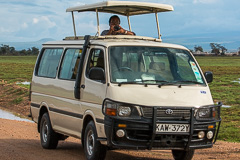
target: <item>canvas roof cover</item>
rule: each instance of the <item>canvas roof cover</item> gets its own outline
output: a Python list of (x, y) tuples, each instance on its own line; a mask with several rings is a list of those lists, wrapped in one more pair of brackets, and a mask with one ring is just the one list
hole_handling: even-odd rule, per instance
[(154, 3), (142, 2), (121, 1), (106, 1), (104, 2), (96, 3), (87, 5), (83, 5), (69, 8), (65, 11), (70, 12), (79, 12), (92, 11), (96, 11), (96, 9), (100, 12), (110, 13), (117, 14), (121, 15), (128, 16), (143, 14), (153, 13), (160, 12), (173, 11), (173, 7), (170, 5)]

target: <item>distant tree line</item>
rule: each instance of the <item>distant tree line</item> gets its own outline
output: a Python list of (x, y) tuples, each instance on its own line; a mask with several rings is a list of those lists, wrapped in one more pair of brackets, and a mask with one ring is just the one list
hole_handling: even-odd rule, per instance
[(211, 53), (215, 53), (215, 55), (225, 55), (225, 54), (227, 50), (224, 46), (219, 45), (221, 44), (214, 43), (210, 43), (210, 46), (212, 50)]
[(35, 47), (27, 48), (29, 49), (25, 49), (18, 51), (14, 49), (16, 48), (12, 47), (8, 46), (10, 45), (5, 45), (1, 44), (0, 51), (0, 55), (20, 55), (18, 56), (27, 55), (37, 55), (39, 53), (39, 49)]
[(202, 46), (195, 46), (194, 49), (195, 53), (196, 52), (198, 51), (203, 52), (203, 50)]
[[(225, 54), (227, 50), (224, 46), (221, 45), (216, 43), (210, 43), (211, 51), (211, 53), (214, 53), (216, 55), (225, 55)], [(194, 49), (195, 53), (196, 52), (198, 51), (203, 52), (203, 50), (202, 46), (195, 46)], [(240, 48), (239, 46), (239, 50), (240, 52)]]

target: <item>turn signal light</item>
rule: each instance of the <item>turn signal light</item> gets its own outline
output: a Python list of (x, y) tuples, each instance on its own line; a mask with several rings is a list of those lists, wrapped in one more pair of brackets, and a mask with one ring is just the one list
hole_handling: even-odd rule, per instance
[(126, 124), (118, 124), (118, 127), (121, 128), (126, 128)]
[(214, 127), (215, 126), (212, 125), (208, 126), (208, 129), (213, 129)]
[(117, 110), (116, 109), (108, 108), (106, 110), (106, 114), (110, 116), (116, 116), (117, 114)]
[(216, 113), (215, 109), (213, 112), (212, 110), (212, 115), (214, 119), (216, 115)]

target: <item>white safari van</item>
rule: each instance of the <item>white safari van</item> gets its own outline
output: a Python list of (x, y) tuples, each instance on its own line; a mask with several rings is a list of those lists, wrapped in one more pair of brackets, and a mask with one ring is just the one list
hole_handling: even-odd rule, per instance
[[(67, 12), (72, 12), (74, 31), (74, 37), (66, 37), (64, 40), (44, 43), (36, 63), (31, 86), (31, 112), (33, 120), (37, 123), (42, 147), (48, 149), (53, 149), (57, 147), (59, 141), (71, 136), (81, 139), (87, 160), (104, 159), (108, 149), (160, 149), (172, 150), (173, 157), (177, 160), (185, 160), (192, 159), (195, 149), (210, 148), (216, 141), (221, 121), (220, 112), (221, 103), (214, 105), (208, 83), (213, 80), (211, 71), (203, 73), (195, 59), (188, 49), (179, 45), (162, 43), (158, 22), (158, 12), (172, 11), (173, 7), (169, 5), (150, 3), (108, 1), (94, 4), (68, 8)], [(154, 38), (138, 36), (118, 35), (100, 36), (98, 16), (99, 11), (127, 16), (130, 30), (131, 28), (129, 16), (152, 13), (156, 16), (158, 32), (158, 38)], [(74, 12), (92, 11), (96, 12), (98, 25), (98, 35), (80, 37), (76, 36)]]

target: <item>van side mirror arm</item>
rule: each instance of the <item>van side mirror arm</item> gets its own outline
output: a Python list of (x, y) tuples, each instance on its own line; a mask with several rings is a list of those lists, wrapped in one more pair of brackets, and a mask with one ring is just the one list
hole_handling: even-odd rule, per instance
[(75, 84), (74, 91), (74, 95), (76, 99), (80, 99), (80, 85), (82, 76), (83, 66), (84, 61), (87, 49), (90, 43), (90, 35), (85, 35), (84, 39), (85, 41), (85, 43), (84, 43), (82, 52), (79, 65), (77, 71), (76, 79)]

